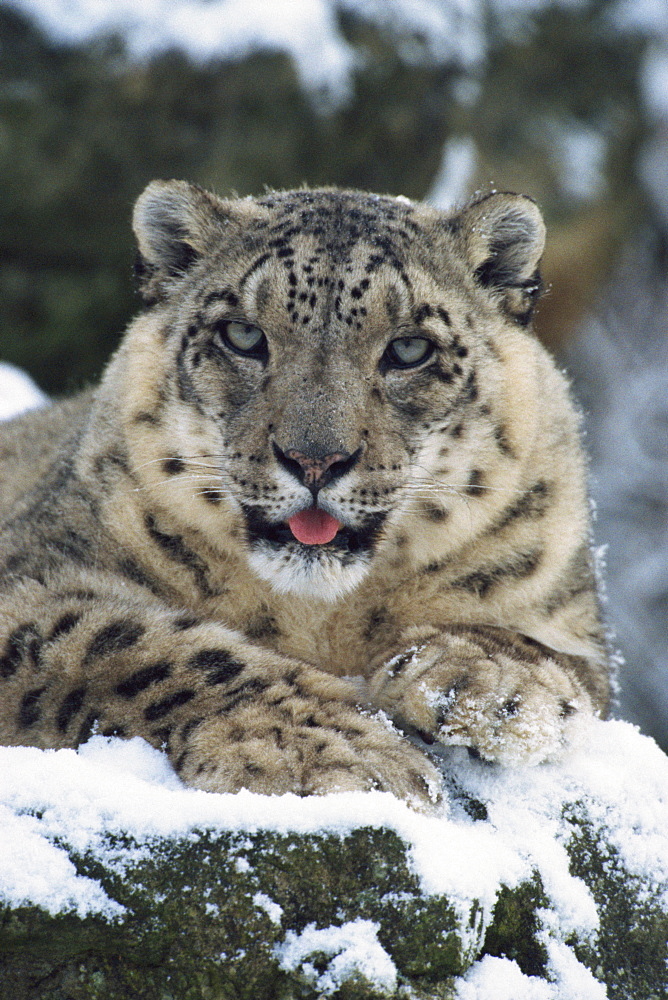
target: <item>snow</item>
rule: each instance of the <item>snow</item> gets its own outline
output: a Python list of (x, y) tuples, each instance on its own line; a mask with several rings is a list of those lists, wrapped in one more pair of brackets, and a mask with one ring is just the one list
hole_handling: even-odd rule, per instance
[(256, 906), (265, 911), (273, 924), (280, 925), (283, 912), (283, 908), (264, 893), (259, 892), (254, 895), (253, 900)]
[(555, 127), (554, 144), (555, 157), (560, 188), (567, 197), (579, 201), (592, 201), (601, 197), (605, 190), (605, 163), (608, 150), (607, 140), (601, 132), (578, 124), (572, 120), (568, 120)]
[[(235, 795), (215, 795), (183, 787), (171, 770), (164, 755), (137, 739), (125, 741), (94, 737), (79, 750), (41, 751), (34, 748), (0, 747), (0, 803), (20, 817), (40, 815), (37, 828), (49, 843), (60, 839), (79, 852), (101, 849), (105, 833), (127, 832), (140, 842), (156, 837), (185, 836), (198, 829), (315, 833), (324, 830), (343, 836), (363, 825), (391, 827), (412, 846), (425, 891), (446, 892), (465, 902), (473, 894), (485, 893), (485, 904), (491, 907), (497, 882), (515, 883), (528, 869), (512, 850), (495, 844), (494, 832), (483, 827), (456, 824), (444, 818), (421, 816), (387, 793), (352, 793), (304, 799), (294, 795), (264, 797), (243, 791)], [(31, 897), (14, 895), (8, 888), (14, 878), (5, 856), (0, 859), (0, 897), (16, 904)], [(453, 849), (445, 858), (440, 845), (445, 831)], [(56, 906), (42, 895), (38, 901), (52, 912)], [(35, 857), (38, 870), (42, 871), (43, 856)], [(62, 899), (62, 887), (54, 881), (54, 889)], [(77, 892), (83, 890), (75, 878)]]
[(98, 912), (110, 918), (120, 915), (124, 908), (106, 896), (99, 883), (91, 879), (77, 875), (75, 868), (65, 852), (53, 844), (45, 837), (41, 823), (32, 815), (15, 814), (3, 804), (0, 808), (0, 853), (2, 864), (0, 875), (0, 899), (17, 905), (32, 902), (52, 914), (64, 911), (74, 911), (81, 917), (90, 912)]
[(617, 0), (611, 6), (608, 12), (608, 20), (616, 31), (642, 36), (648, 42), (640, 75), (640, 83), (645, 109), (659, 121), (665, 122), (668, 117), (668, 6), (664, 0)]
[(554, 983), (523, 974), (515, 961), (507, 959), (487, 956), (473, 965), (469, 971), (457, 984), (456, 1000), (608, 1000), (605, 986), (596, 980), (590, 971), (577, 960), (570, 948), (560, 942), (548, 941), (547, 945), (549, 970), (555, 979)]
[(42, 393), (31, 379), (21, 370), (7, 363), (0, 361), (0, 420), (8, 419), (25, 411), (45, 405), (48, 401), (47, 397)]
[(607, 991), (604, 985), (595, 979), (591, 971), (579, 962), (571, 950), (563, 943), (552, 940), (546, 942), (548, 954), (548, 969), (555, 978), (558, 985), (555, 992), (554, 1000), (607, 1000)]
[(665, 123), (668, 118), (668, 45), (666, 41), (668, 37), (668, 25), (663, 40), (663, 44), (657, 44), (650, 46), (643, 63), (640, 80), (645, 106), (653, 116), (661, 122)]
[(534, 977), (524, 975), (515, 961), (491, 956), (487, 956), (474, 965), (457, 985), (456, 1000), (487, 1000), (492, 997), (496, 1000), (557, 1000), (554, 990), (552, 985)]
[(421, 59), (423, 45), (428, 57), (446, 63), (453, 63), (462, 67), (473, 68), (481, 63), (486, 53), (484, 4), (476, 0), (450, 0), (446, 5), (440, 0), (394, 0), (393, 4), (384, 0), (343, 0), (341, 7), (358, 13), (370, 21), (399, 34), (406, 33), (420, 38), (422, 46), (411, 45), (409, 40), (405, 41), (403, 47), (404, 58)]
[[(550, 904), (543, 917), (543, 936), (555, 985), (524, 976), (512, 961), (486, 958), (475, 964), (458, 984), (457, 1000), (600, 1000), (606, 991), (577, 960), (566, 942), (573, 933), (582, 939), (596, 930), (598, 918), (592, 897), (583, 882), (570, 874), (562, 815), (564, 804), (585, 801), (591, 822), (602, 827), (630, 874), (641, 876), (649, 888), (668, 888), (668, 757), (627, 722), (590, 720), (582, 723), (575, 743), (564, 762), (532, 768), (499, 769), (469, 759), (464, 750), (443, 751), (444, 766), (462, 788), (487, 806), (488, 820), (473, 821), (455, 800), (445, 804), (440, 815), (420, 815), (386, 792), (344, 793), (304, 799), (293, 795), (214, 794), (184, 787), (172, 771), (164, 755), (137, 738), (127, 741), (96, 736), (76, 751), (12, 747), (0, 748), (0, 899), (15, 907), (32, 901), (50, 912), (102, 913), (109, 919), (123, 920), (123, 908), (106, 896), (98, 883), (76, 873), (65, 849), (96, 854), (108, 865), (120, 864), (117, 849), (109, 847), (109, 834), (126, 833), (136, 842), (141, 857), (155, 837), (189, 837), (204, 831), (331, 833), (343, 836), (361, 826), (393, 829), (408, 846), (408, 857), (425, 893), (445, 893), (466, 915), (477, 898), (488, 921), (499, 885), (513, 886), (539, 872)], [(285, 968), (301, 968), (310, 975), (309, 955), (317, 951), (332, 957), (317, 983), (324, 996), (334, 991), (353, 968), (379, 984), (393, 983), (394, 967), (377, 940), (375, 925), (366, 920), (335, 927), (306, 929), (300, 936), (288, 931), (277, 953)], [(282, 921), (282, 907), (260, 892), (253, 900), (276, 925)]]
[(668, 34), (668, 8), (663, 0), (616, 0), (611, 5), (608, 15), (612, 23), (620, 29), (628, 31), (636, 31), (651, 35)]
[[(339, 925), (317, 930), (314, 924), (310, 924), (299, 934), (288, 930), (284, 942), (274, 950), (282, 968), (295, 971), (299, 966), (324, 996), (332, 994), (355, 972), (364, 976), (372, 983), (388, 990), (396, 987), (396, 967), (377, 939), (379, 925), (369, 920), (358, 919)], [(319, 975), (313, 965), (305, 960), (316, 952), (332, 957), (325, 972)]]
[[(470, 70), (480, 66), (487, 55), (487, 3), (479, 0), (391, 0), (285, 0), (144, 0), (138, 5), (135, 0), (7, 0), (10, 5), (33, 18), (51, 37), (68, 44), (85, 42), (101, 36), (116, 34), (124, 38), (131, 57), (141, 59), (174, 47), (184, 50), (197, 62), (219, 57), (237, 59), (260, 47), (288, 52), (293, 58), (304, 85), (312, 91), (324, 92), (339, 101), (350, 93), (351, 75), (360, 57), (340, 33), (336, 9), (353, 12), (402, 37), (402, 56), (409, 61), (432, 59)], [(502, 19), (525, 20), (548, 5), (570, 8), (587, 5), (588, 0), (492, 0), (491, 7)]]
[(436, 208), (449, 209), (461, 202), (465, 201), (470, 192), (477, 164), (476, 145), (471, 137), (456, 137), (445, 141), (440, 165), (426, 200)]
[(355, 55), (337, 30), (333, 5), (327, 0), (291, 0), (287, 3), (277, 3), (273, 0), (211, 0), (207, 3), (190, 0), (144, 0), (138, 5), (135, 0), (9, 0), (13, 6), (30, 15), (54, 38), (67, 43), (81, 43), (102, 35), (119, 34), (125, 39), (130, 55), (140, 59), (174, 47), (185, 50), (197, 62), (217, 57), (240, 58), (261, 47), (286, 51), (293, 56), (305, 85), (310, 88), (346, 89)]

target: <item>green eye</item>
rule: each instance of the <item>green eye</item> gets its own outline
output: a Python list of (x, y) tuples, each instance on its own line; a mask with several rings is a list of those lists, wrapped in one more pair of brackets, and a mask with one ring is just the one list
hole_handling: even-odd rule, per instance
[(433, 353), (434, 347), (433, 343), (424, 337), (406, 337), (394, 340), (389, 344), (385, 354), (386, 359), (392, 367), (407, 368), (413, 367), (426, 360)]
[(254, 357), (266, 357), (267, 349), (265, 334), (256, 326), (236, 321), (226, 321), (221, 323), (218, 329), (223, 340), (231, 349), (237, 353)]

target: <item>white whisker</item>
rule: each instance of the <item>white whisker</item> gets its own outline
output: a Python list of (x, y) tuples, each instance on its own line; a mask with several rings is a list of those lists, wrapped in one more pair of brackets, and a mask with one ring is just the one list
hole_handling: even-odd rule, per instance
[(219, 466), (210, 464), (200, 460), (207, 459), (216, 460), (220, 462), (224, 461), (225, 456), (216, 454), (207, 455), (207, 454), (189, 457), (186, 456), (176, 456), (172, 454), (149, 460), (137, 466), (134, 466), (132, 471), (137, 472), (149, 466), (162, 463), (173, 460), (177, 457), (186, 465), (193, 465), (214, 470), (219, 472)]

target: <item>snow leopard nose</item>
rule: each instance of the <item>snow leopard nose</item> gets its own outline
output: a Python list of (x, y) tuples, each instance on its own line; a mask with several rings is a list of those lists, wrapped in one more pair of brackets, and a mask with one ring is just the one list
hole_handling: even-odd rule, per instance
[(323, 455), (313, 455), (305, 453), (293, 448), (289, 448), (284, 451), (273, 442), (273, 447), (275, 456), (282, 467), (311, 490), (314, 495), (331, 481), (344, 475), (355, 466), (363, 449), (357, 449), (354, 453), (340, 452), (334, 452)]

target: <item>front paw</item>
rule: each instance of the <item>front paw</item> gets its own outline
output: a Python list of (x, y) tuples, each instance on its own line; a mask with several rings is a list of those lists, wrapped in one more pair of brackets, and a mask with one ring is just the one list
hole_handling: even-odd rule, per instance
[(376, 673), (371, 685), (373, 702), (382, 708), (400, 725), (421, 735), (427, 742), (467, 746), (486, 760), (508, 765), (526, 764), (531, 765), (559, 759), (567, 746), (574, 721), (580, 714), (593, 712), (592, 700), (578, 680), (570, 658), (553, 652), (529, 639), (497, 629), (479, 627), (468, 629), (464, 627), (433, 637), (417, 645), (404, 656), (396, 657)]
[(337, 703), (317, 703), (297, 698), (286, 704), (242, 707), (230, 718), (219, 716), (203, 720), (193, 730), (176, 762), (178, 772), (186, 783), (208, 791), (233, 792), (244, 789), (263, 794), (326, 794), (331, 792), (380, 790), (390, 792), (421, 811), (431, 811), (440, 803), (442, 779), (429, 760), (395, 729), (384, 716), (364, 713), (354, 706)]

